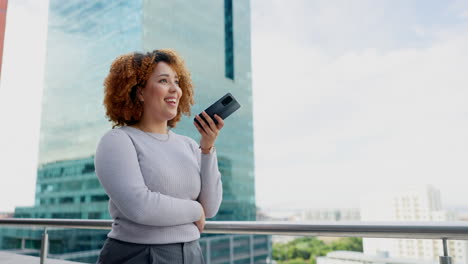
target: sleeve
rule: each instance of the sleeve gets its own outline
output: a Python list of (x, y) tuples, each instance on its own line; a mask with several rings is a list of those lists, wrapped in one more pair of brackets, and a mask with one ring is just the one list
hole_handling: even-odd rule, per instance
[(210, 218), (214, 217), (217, 213), (221, 204), (222, 200), (223, 191), (221, 177), (218, 167), (217, 155), (216, 150), (209, 154), (204, 154), (200, 151), (197, 143), (192, 139), (192, 146), (199, 162), (200, 167), (201, 187), (200, 196), (199, 194), (198, 200), (204, 208), (206, 218)]
[(102, 185), (112, 201), (122, 213), (131, 220), (140, 224), (156, 226), (171, 226), (190, 223), (200, 220), (201, 215), (202, 208), (199, 202), (191, 200), (179, 199), (149, 190), (145, 183), (140, 169), (136, 151), (132, 141), (126, 133), (117, 129), (113, 129), (106, 134), (99, 143), (96, 151), (95, 160), (96, 173)]

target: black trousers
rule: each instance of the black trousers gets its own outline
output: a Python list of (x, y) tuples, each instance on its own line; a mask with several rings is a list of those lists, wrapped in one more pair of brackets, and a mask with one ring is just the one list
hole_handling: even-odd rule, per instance
[(204, 261), (201, 249), (198, 240), (183, 243), (165, 244), (138, 244), (126, 242), (110, 238), (107, 238), (100, 253), (97, 264), (204, 264)]

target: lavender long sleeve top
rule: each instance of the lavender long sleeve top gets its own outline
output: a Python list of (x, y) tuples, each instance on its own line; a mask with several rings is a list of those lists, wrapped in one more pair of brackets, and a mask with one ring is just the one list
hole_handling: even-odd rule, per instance
[(169, 131), (169, 140), (165, 141), (156, 140), (168, 136), (159, 134), (147, 133), (132, 127), (125, 126), (108, 131), (102, 138), (98, 145), (95, 158), (96, 173), (109, 198), (109, 208), (110, 214), (114, 221), (108, 237), (128, 242), (146, 244), (161, 244), (193, 241), (199, 238), (200, 234), (194, 222), (200, 219), (203, 206), (207, 218), (215, 216), (219, 208), (222, 198), (222, 185), (220, 173), (218, 169), (216, 152), (209, 154), (201, 154), (197, 144), (193, 139)]

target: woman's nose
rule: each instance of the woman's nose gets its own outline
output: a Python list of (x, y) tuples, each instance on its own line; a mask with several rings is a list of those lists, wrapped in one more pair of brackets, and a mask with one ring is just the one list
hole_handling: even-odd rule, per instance
[(170, 91), (177, 91), (177, 90), (179, 87), (177, 83), (175, 82), (171, 82), (170, 89)]

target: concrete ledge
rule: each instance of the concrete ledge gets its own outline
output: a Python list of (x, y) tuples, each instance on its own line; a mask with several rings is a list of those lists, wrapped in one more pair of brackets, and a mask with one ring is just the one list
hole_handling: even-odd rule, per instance
[[(0, 251), (0, 263), (3, 264), (37, 264), (41, 261), (39, 257), (28, 256), (5, 252)], [(80, 262), (74, 262), (61, 260), (53, 259), (47, 259), (45, 263), (48, 264), (77, 264)]]

